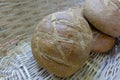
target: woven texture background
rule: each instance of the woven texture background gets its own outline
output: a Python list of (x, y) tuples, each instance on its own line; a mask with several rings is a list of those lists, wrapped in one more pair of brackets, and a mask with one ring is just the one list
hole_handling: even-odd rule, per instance
[(78, 6), (80, 5), (82, 1), (78, 0), (64, 0), (66, 1), (62, 0), (0, 0), (0, 49), (5, 47), (8, 46), (9, 42), (13, 41), (17, 39), (18, 40), (20, 40), (24, 38), (29, 37), (32, 33), (34, 29), (40, 20), (47, 15), (53, 12), (54, 12), (66, 9), (73, 6)]
[(83, 2), (83, 0), (0, 0), (0, 80), (120, 80), (120, 75), (119, 77), (120, 71), (120, 49), (117, 50), (119, 51), (115, 54), (113, 54), (110, 52), (106, 54), (96, 53), (91, 53), (89, 58), (85, 65), (84, 65), (82, 70), (78, 71), (77, 73), (70, 77), (66, 79), (59, 78), (48, 72), (44, 69), (42, 67), (38, 66), (31, 52), (31, 46), (30, 42), (31, 38), (31, 35), (34, 30), (36, 26), (43, 17), (53, 12), (54, 12), (66, 9), (73, 6), (80, 6)]

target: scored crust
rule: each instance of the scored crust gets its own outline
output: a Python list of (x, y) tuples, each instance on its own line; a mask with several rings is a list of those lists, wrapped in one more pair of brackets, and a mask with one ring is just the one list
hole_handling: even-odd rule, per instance
[(68, 10), (55, 13), (49, 15), (42, 20), (34, 32), (32, 38), (32, 43), (31, 41), (32, 47), (32, 52), (39, 65), (43, 67), (49, 71), (49, 72), (53, 73), (58, 76), (63, 77), (67, 77), (73, 74), (74, 73), (83, 66), (89, 55), (91, 49), (92, 41), (92, 33), (90, 28), (88, 24), (82, 16), (81, 9), (82, 8), (73, 8)]

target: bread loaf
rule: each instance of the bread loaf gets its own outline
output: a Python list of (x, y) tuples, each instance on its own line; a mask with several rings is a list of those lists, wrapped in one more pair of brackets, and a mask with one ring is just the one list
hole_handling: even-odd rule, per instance
[(93, 35), (93, 39), (92, 52), (98, 52), (103, 53), (107, 52), (113, 48), (115, 44), (115, 39), (97, 30), (93, 28), (92, 29)]
[(34, 32), (32, 38), (32, 43), (31, 41), (32, 46), (32, 50), (33, 54), (39, 65), (43, 67), (49, 71), (49, 72), (53, 73), (58, 76), (63, 77), (67, 77), (73, 74), (74, 73), (83, 66), (89, 55), (91, 49), (92, 39), (92, 33), (90, 28), (88, 24), (84, 18), (82, 17), (81, 8), (73, 8), (68, 10), (54, 13), (47, 16), (42, 20)]
[(85, 3), (84, 8), (84, 12), (85, 16), (90, 22), (92, 24), (99, 30), (113, 37), (117, 37), (120, 36), (120, 0), (86, 0)]

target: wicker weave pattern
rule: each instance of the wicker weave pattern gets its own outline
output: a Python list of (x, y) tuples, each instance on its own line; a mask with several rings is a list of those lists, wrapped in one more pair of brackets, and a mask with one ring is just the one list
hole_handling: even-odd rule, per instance
[[(0, 60), (1, 61), (0, 63), (4, 65), (0, 66), (1, 70), (0, 68), (1, 79), (6, 80), (10, 79), (11, 80), (15, 79), (16, 80), (38, 80), (36, 79), (41, 80), (60, 80), (63, 78), (59, 78), (55, 76), (52, 74), (51, 74), (44, 69), (38, 66), (35, 60), (34, 59), (32, 54), (31, 51), (30, 43), (24, 41), (22, 42), (20, 43), (22, 44), (18, 44), (18, 47), (16, 47), (10, 50), (9, 55), (6, 56)], [(88, 62), (86, 62), (86, 65), (85, 65), (83, 70), (81, 71), (79, 71), (74, 75), (69, 78), (66, 79), (70, 80), (68, 79), (75, 80), (92, 80), (93, 78), (93, 77), (98, 69), (103, 58), (99, 59), (100, 63), (99, 64), (95, 64), (97, 63), (93, 60), (95, 59), (96, 60), (95, 58), (93, 59), (89, 58)], [(94, 57), (97, 55), (91, 54), (92, 57)], [(91, 75), (91, 76), (88, 75), (92, 74)]]
[(59, 10), (63, 10), (73, 6), (80, 5), (81, 1), (77, 0), (49, 0), (51, 1), (47, 0), (0, 0), (0, 49), (4, 47), (9, 46), (8, 44), (11, 44), (7, 42), (10, 41), (8, 42), (12, 41), (16, 41), (16, 39), (18, 40), (28, 37), (26, 36), (30, 36), (36, 26), (41, 19), (45, 16), (51, 13)]
[(80, 6), (81, 3), (82, 5), (82, 0), (0, 0), (0, 80), (120, 80), (120, 75), (119, 77), (120, 71), (120, 49), (118, 49), (118, 53), (113, 55), (109, 54), (91, 53), (89, 58), (85, 65), (84, 65), (82, 70), (77, 72), (77, 73), (70, 77), (66, 79), (59, 78), (48, 72), (44, 69), (38, 66), (32, 55), (31, 50), (30, 40), (33, 30), (41, 19), (48, 14), (59, 10), (63, 10), (73, 6)]
[(57, 77), (52, 74), (48, 72), (44, 69), (41, 67), (39, 67), (32, 55), (30, 41), (29, 43), (27, 38), (26, 40), (20, 41), (17, 45), (17, 46), (9, 50), (10, 51), (6, 53), (9, 54), (0, 59), (0, 64), (3, 64), (0, 67), (0, 80), (119, 80), (120, 68), (120, 50), (118, 51), (119, 53), (117, 54), (112, 55), (112, 56), (109, 54), (106, 55), (98, 53), (91, 53), (89, 58), (88, 60), (83, 67), (83, 69), (78, 71), (77, 73), (70, 77), (66, 79), (61, 78)]

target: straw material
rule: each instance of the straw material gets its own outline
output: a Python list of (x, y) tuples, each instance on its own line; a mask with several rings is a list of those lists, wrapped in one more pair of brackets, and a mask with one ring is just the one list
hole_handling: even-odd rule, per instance
[(57, 77), (51, 73), (48, 72), (43, 68), (39, 66), (38, 65), (33, 56), (31, 50), (31, 46), (30, 42), (31, 38), (31, 35), (34, 29), (38, 23), (42, 18), (50, 13), (57, 11), (66, 9), (73, 6), (80, 6), (80, 4), (82, 4), (80, 0), (33, 0), (0, 0), (0, 80), (120, 80), (120, 75), (119, 77), (120, 71), (120, 49), (117, 48), (118, 50), (116, 54), (111, 54), (111, 52), (107, 53), (109, 54), (91, 53), (89, 58), (88, 60), (83, 67), (84, 68), (80, 70), (72, 76), (66, 79), (64, 79)]
[[(69, 7), (78, 6), (82, 3), (81, 2), (80, 0), (64, 0), (66, 1), (62, 0), (0, 0), (0, 52), (2, 47), (3, 49), (4, 48), (5, 51), (5, 49), (4, 47), (9, 47), (10, 42), (14, 43), (16, 41), (18, 42), (20, 40), (30, 36), (38, 23), (39, 23), (42, 18), (51, 13), (62, 10), (68, 9)], [(2, 48), (2, 52), (3, 50)]]
[(107, 55), (98, 53), (91, 53), (89, 58), (88, 60), (83, 67), (83, 69), (78, 71), (77, 73), (70, 77), (66, 79), (64, 79), (57, 77), (51, 73), (47, 72), (46, 70), (39, 66), (38, 65), (34, 58), (32, 54), (31, 47), (31, 45), (28, 39), (25, 39), (17, 43), (16, 47), (15, 47), (11, 49), (6, 53), (7, 55), (0, 59), (0, 64), (3, 64), (0, 67), (0, 80), (119, 80), (120, 69), (120, 49), (118, 54), (116, 54), (112, 55), (108, 54)]

